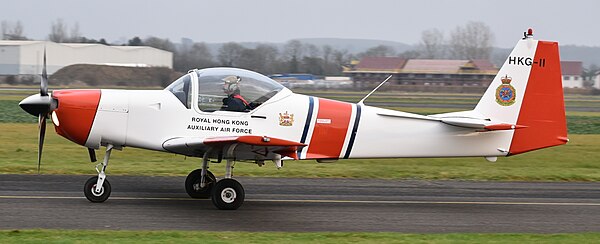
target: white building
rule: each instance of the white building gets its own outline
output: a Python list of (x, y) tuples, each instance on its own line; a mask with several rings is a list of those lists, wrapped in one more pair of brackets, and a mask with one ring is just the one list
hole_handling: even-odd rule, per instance
[(594, 82), (593, 87), (597, 89), (600, 89), (600, 72), (597, 72), (592, 81)]
[(146, 46), (109, 46), (101, 44), (57, 43), (46, 41), (12, 41), (0, 40), (0, 75), (9, 75), (40, 74), (42, 69), (44, 48), (46, 49), (47, 61), (47, 73), (51, 74), (63, 67), (75, 64), (91, 64), (125, 66), (152, 67), (167, 67), (172, 68), (173, 60), (173, 54), (170, 52)]
[(563, 87), (572, 88), (583, 88), (583, 84), (584, 82), (582, 74), (583, 74), (583, 65), (581, 61), (561, 61), (562, 83)]

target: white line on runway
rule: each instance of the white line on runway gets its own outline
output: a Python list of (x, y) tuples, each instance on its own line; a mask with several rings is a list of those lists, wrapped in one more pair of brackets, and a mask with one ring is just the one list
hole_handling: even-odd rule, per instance
[[(544, 205), (567, 206), (600, 206), (600, 203), (570, 202), (513, 202), (491, 201), (407, 201), (379, 200), (332, 200), (310, 199), (247, 199), (244, 201), (253, 202), (278, 202), (301, 203), (349, 203), (372, 204), (447, 204), (456, 205), (460, 204), (467, 205)], [(176, 201), (188, 201), (209, 200), (207, 199), (177, 198), (158, 197), (111, 197), (110, 200), (153, 200)], [(51, 196), (0, 196), (0, 199), (85, 199), (85, 197), (52, 196)]]

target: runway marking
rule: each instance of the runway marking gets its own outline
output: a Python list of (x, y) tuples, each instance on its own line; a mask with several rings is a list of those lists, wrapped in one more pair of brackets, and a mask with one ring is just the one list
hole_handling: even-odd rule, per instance
[[(566, 206), (600, 206), (600, 203), (570, 202), (513, 202), (491, 201), (412, 201), (408, 200), (404, 201), (384, 200), (333, 200), (311, 199), (246, 199), (247, 202), (277, 202), (300, 203), (349, 203), (372, 204), (437, 204), (444, 205), (442, 204), (465, 205), (543, 205)], [(209, 199), (176, 198), (160, 197), (112, 197), (108, 200), (151, 200), (174, 201), (208, 201)], [(52, 196), (22, 196), (0, 196), (0, 199), (85, 199), (85, 197)]]

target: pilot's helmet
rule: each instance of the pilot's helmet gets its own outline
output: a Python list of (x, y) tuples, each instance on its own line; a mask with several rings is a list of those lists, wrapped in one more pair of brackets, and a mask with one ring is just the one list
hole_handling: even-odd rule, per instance
[(238, 94), (240, 93), (239, 86), (239, 82), (241, 81), (241, 77), (232, 75), (233, 76), (228, 76), (222, 79), (223, 82), (224, 80), (224, 89), (225, 93), (229, 95), (234, 94)]

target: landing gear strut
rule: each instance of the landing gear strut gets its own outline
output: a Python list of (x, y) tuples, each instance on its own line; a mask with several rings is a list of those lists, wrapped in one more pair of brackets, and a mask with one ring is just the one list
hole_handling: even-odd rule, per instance
[(186, 179), (185, 188), (189, 196), (193, 198), (211, 198), (213, 203), (218, 209), (225, 210), (234, 210), (238, 208), (243, 204), (245, 196), (244, 190), (241, 184), (232, 178), (234, 161), (232, 159), (234, 150), (237, 145), (233, 144), (228, 147), (226, 158), (228, 158), (226, 162), (226, 171), (224, 179), (217, 181), (213, 174), (208, 169), (209, 156), (212, 150), (209, 150), (204, 154), (202, 162), (202, 168), (191, 172)]
[[(108, 180), (106, 180), (106, 176), (105, 171), (107, 167), (111, 152), (114, 146), (112, 144), (108, 144), (107, 146), (105, 155), (102, 163), (96, 165), (96, 169), (98, 173), (98, 176), (94, 176), (87, 180), (84, 186), (84, 194), (90, 202), (98, 203), (106, 201), (109, 197), (111, 193), (111, 186)], [(101, 166), (101, 169), (97, 169)]]
[(212, 189), (216, 182), (216, 178), (211, 172), (207, 170), (203, 181), (202, 178), (202, 169), (196, 169), (189, 174), (186, 179), (185, 184), (185, 188), (188, 195), (193, 198), (202, 199), (206, 199), (210, 198)]

